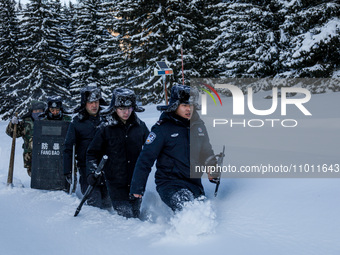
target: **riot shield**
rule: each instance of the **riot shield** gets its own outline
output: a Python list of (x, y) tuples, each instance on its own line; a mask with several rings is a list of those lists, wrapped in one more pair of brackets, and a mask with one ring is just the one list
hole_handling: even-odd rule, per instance
[(34, 124), (33, 140), (32, 163), (31, 184), (31, 188), (47, 190), (67, 190), (69, 185), (67, 183), (63, 173), (63, 155), (64, 143), (69, 123), (70, 122), (46, 120), (42, 120), (40, 121), (35, 121)]

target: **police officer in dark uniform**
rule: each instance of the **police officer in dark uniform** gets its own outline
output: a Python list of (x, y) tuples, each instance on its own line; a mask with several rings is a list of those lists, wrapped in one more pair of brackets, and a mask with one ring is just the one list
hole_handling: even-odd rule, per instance
[(47, 106), (44, 112), (39, 116), (41, 119), (42, 120), (58, 120), (70, 122), (73, 119), (67, 114), (71, 114), (71, 113), (66, 111), (63, 106), (62, 102), (62, 98), (59, 96), (55, 96), (53, 97), (49, 97), (47, 100)]
[(107, 122), (103, 124), (97, 132), (87, 151), (87, 164), (88, 182), (96, 183), (94, 172), (97, 165), (103, 155), (107, 155), (108, 159), (103, 169), (113, 208), (120, 215), (129, 218), (133, 217), (135, 218), (139, 217), (141, 200), (136, 198), (130, 199), (130, 184), (133, 173), (134, 167), (143, 145), (149, 133), (149, 131), (144, 122), (139, 119), (135, 112), (143, 112), (145, 108), (139, 107), (136, 103), (136, 96), (132, 90), (123, 88), (114, 89), (110, 107), (102, 112), (106, 117)]
[[(75, 145), (75, 153), (80, 176), (79, 180), (81, 188), (81, 192), (84, 194), (89, 184), (87, 183), (86, 164), (86, 152), (89, 145), (93, 138), (98, 127), (99, 127), (103, 120), (102, 116), (100, 116), (99, 111), (101, 109), (101, 105), (107, 105), (101, 96), (101, 92), (99, 88), (93, 86), (89, 86), (81, 89), (81, 105), (73, 111), (78, 114), (73, 119), (69, 126), (65, 141), (64, 154), (63, 159), (64, 173), (67, 181), (71, 184), (73, 145)], [(100, 179), (87, 201), (87, 204), (101, 208), (110, 208), (111, 204), (105, 184), (104, 179)]]
[[(157, 109), (163, 111), (158, 122), (152, 128), (136, 164), (131, 184), (131, 192), (134, 197), (141, 198), (144, 193), (147, 179), (155, 160), (157, 159), (155, 176), (156, 188), (163, 202), (169, 206), (174, 211), (181, 210), (183, 206), (184, 202), (191, 201), (203, 195), (204, 191), (201, 181), (201, 176), (193, 179), (190, 175), (190, 159), (193, 165), (205, 165), (207, 159), (212, 158), (214, 154), (209, 140), (206, 128), (195, 109), (199, 108), (198, 101), (198, 91), (183, 85), (177, 85), (172, 88), (170, 102), (168, 106), (158, 106)], [(195, 141), (193, 148), (189, 148), (190, 144), (190, 132), (194, 132), (191, 136)], [(193, 150), (190, 156), (190, 149)]]

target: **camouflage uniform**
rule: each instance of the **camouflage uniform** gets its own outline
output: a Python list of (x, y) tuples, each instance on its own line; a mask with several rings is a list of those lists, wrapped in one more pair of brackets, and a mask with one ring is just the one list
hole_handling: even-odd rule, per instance
[[(29, 176), (31, 176), (32, 155), (33, 141), (34, 119), (38, 119), (39, 112), (34, 113), (35, 110), (43, 110), (46, 106), (44, 102), (33, 100), (30, 104), (29, 110), (20, 120), (17, 125), (17, 132), (16, 137), (22, 137), (24, 141), (22, 148), (23, 148), (24, 152), (23, 151), (24, 166), (27, 170)], [(11, 120), (6, 129), (6, 134), (13, 138), (14, 125)]]
[[(24, 167), (27, 168), (28, 173), (30, 174), (32, 161), (33, 136), (34, 121), (30, 115), (28, 116), (26, 115), (17, 125), (17, 132), (16, 137), (22, 137), (24, 141), (22, 148), (23, 148)], [(6, 130), (6, 134), (10, 136), (11, 137), (13, 137), (14, 126), (11, 121), (7, 126)]]
[(63, 119), (62, 120), (66, 122), (71, 122), (72, 121), (72, 117), (68, 115), (63, 115)]

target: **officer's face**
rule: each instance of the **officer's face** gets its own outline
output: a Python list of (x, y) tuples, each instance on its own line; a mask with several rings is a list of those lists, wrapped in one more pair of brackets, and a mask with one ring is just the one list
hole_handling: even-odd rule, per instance
[(49, 108), (49, 109), (52, 114), (52, 115), (56, 116), (59, 115), (60, 111), (60, 109), (58, 108)]
[(86, 109), (89, 115), (94, 116), (96, 116), (99, 110), (99, 100), (96, 100), (98, 101), (88, 102), (86, 104)]
[(175, 113), (181, 117), (190, 120), (190, 119), (192, 115), (193, 110), (193, 106), (188, 104), (180, 104), (177, 109)]
[(133, 107), (118, 107), (116, 110), (116, 112), (120, 119), (125, 123), (129, 118), (130, 117), (133, 110)]

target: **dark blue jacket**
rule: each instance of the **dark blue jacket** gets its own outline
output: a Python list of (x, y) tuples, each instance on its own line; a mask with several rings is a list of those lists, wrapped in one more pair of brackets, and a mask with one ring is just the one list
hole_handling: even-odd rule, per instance
[[(192, 169), (194, 169), (194, 164), (203, 165), (209, 156), (214, 155), (204, 123), (200, 118), (195, 110), (190, 121), (178, 116), (173, 113), (162, 113), (159, 121), (153, 126), (150, 134), (137, 161), (131, 185), (131, 194), (144, 194), (147, 179), (155, 160), (157, 159), (156, 167), (155, 180), (157, 188), (167, 184), (176, 185), (176, 182), (183, 184), (183, 180), (187, 184), (186, 186), (194, 185), (196, 190), (199, 189), (203, 195), (204, 191), (201, 181), (201, 175), (196, 178), (191, 178), (190, 173), (190, 160)], [(193, 146), (190, 147), (190, 140)]]
[(112, 200), (128, 200), (129, 196), (130, 184), (134, 168), (138, 157), (142, 149), (144, 143), (149, 133), (149, 131), (144, 122), (140, 120), (134, 112), (132, 114), (125, 124), (119, 120), (119, 117), (114, 113), (112, 118), (108, 117), (106, 122), (99, 128), (93, 140), (89, 146), (87, 153), (87, 174), (89, 174), (95, 170), (103, 155), (107, 155), (108, 159), (103, 169), (105, 176), (107, 186)]
[(73, 144), (76, 145), (75, 149), (77, 164), (78, 167), (86, 169), (86, 152), (88, 147), (94, 136), (98, 126), (102, 123), (102, 118), (98, 114), (96, 117), (92, 116), (86, 116), (85, 118), (81, 115), (82, 116), (76, 115), (73, 119), (69, 126), (67, 134), (65, 139), (64, 156), (63, 154), (64, 174), (71, 173), (72, 169), (72, 158)]

